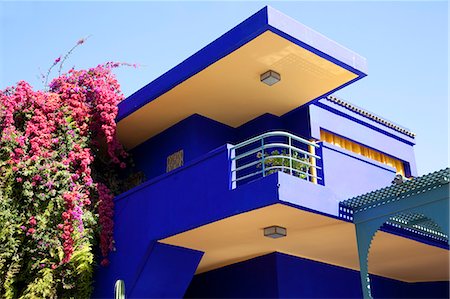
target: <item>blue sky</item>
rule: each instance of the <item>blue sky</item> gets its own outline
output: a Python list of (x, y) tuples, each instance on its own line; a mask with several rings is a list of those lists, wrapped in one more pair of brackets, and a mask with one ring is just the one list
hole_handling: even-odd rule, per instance
[(140, 69), (123, 68), (116, 72), (125, 95), (129, 95), (154, 79), (221, 35), (264, 6), (268, 4), (368, 59), (369, 76), (335, 93), (340, 97), (410, 129), (417, 134), (416, 154), (419, 174), (424, 174), (448, 166), (449, 147), (448, 130), (448, 2), (336, 2), (264, 2), (260, 1), (240, 2), (203, 2), (0, 2), (0, 90), (21, 80), (29, 81), (37, 90), (43, 87), (38, 78), (40, 70), (46, 71), (55, 59), (69, 49), (82, 37), (91, 35), (86, 44), (78, 48), (67, 63), (67, 67), (86, 68), (107, 61), (120, 61), (142, 64)]

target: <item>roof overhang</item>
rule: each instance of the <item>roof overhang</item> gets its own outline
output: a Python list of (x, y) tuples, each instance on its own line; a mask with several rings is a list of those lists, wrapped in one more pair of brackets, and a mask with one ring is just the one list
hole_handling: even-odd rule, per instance
[[(270, 7), (266, 7), (249, 18), (169, 71), (139, 90), (119, 104), (118, 127), (119, 138), (126, 147), (132, 148), (189, 116), (197, 113), (233, 127), (237, 127), (262, 114), (267, 113), (282, 115), (304, 104), (329, 94), (365, 76), (367, 72), (367, 66), (364, 58)], [(281, 81), (270, 87), (260, 81), (260, 75), (269, 70), (273, 70), (281, 74)]]
[[(352, 269), (359, 270), (357, 243), (354, 224), (349, 222), (280, 204), (270, 206), (254, 210), (227, 218), (166, 238), (159, 242), (203, 251), (204, 255), (197, 269), (197, 274), (273, 252), (280, 252), (325, 263)], [(371, 246), (369, 258), (369, 271), (374, 274), (407, 282), (445, 281), (449, 280), (449, 250), (433, 246), (389, 233), (378, 231)], [(263, 228), (275, 225), (287, 228), (287, 237), (275, 239), (264, 237)]]

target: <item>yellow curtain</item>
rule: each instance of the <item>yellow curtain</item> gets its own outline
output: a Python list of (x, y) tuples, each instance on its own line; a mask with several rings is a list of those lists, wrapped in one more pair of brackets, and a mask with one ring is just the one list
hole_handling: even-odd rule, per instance
[(405, 176), (405, 174), (403, 162), (390, 156), (384, 154), (380, 152), (369, 148), (351, 141), (347, 139), (323, 130), (321, 130), (321, 140), (345, 149), (355, 153), (379, 162), (384, 164), (395, 168), (397, 172)]

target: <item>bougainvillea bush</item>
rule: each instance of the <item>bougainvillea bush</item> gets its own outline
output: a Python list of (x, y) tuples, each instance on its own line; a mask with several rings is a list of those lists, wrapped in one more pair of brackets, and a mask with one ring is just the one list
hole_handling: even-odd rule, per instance
[[(117, 105), (123, 98), (119, 85), (112, 71), (119, 63), (108, 63), (86, 70), (71, 70), (52, 80), (45, 91), (36, 91), (27, 83), (22, 81), (0, 92), (0, 298), (89, 298), (92, 286), (92, 275), (95, 264), (108, 265), (107, 253), (113, 249), (113, 192), (117, 184), (104, 173), (116, 173), (121, 168), (125, 168), (126, 153), (116, 138), (116, 125)], [(100, 258), (95, 259), (98, 245)], [(61, 62), (57, 59), (54, 65)]]

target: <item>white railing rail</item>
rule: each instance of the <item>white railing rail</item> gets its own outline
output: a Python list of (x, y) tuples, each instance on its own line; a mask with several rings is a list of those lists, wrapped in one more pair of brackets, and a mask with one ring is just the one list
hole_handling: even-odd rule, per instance
[(253, 180), (259, 177), (264, 177), (276, 171), (281, 171), (312, 182), (317, 183), (321, 178), (317, 176), (317, 170), (321, 168), (316, 165), (316, 160), (321, 158), (314, 151), (320, 146), (314, 142), (309, 141), (292, 134), (281, 131), (274, 131), (265, 133), (240, 143), (230, 148), (230, 157), (232, 165), (231, 172), (231, 185), (234, 189), (237, 184)]

